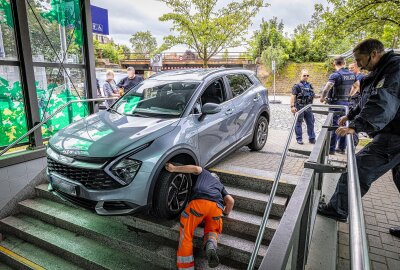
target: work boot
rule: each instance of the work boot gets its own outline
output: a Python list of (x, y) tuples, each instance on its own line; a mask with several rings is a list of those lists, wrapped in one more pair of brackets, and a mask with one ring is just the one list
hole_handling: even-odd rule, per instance
[(346, 222), (347, 220), (347, 216), (342, 215), (336, 212), (336, 211), (330, 203), (326, 204), (327, 203), (322, 203), (320, 202), (317, 210), (318, 214), (322, 215), (335, 220), (342, 222)]
[(396, 227), (393, 227), (389, 229), (390, 234), (396, 237), (399, 237), (400, 239), (400, 226)]
[(214, 268), (218, 266), (219, 264), (219, 259), (217, 254), (216, 249), (214, 245), (211, 241), (208, 241), (206, 245), (206, 254), (208, 262), (208, 264), (210, 268)]

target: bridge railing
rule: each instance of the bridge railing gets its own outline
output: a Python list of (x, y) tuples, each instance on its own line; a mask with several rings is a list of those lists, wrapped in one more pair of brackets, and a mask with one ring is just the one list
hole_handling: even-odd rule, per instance
[[(163, 61), (172, 62), (180, 62), (184, 61), (188, 62), (193, 61), (202, 61), (198, 53), (192, 52), (166, 52), (161, 54)], [(211, 57), (210, 62), (231, 62), (246, 61), (244, 62), (252, 61), (251, 57), (240, 52), (229, 52), (228, 54), (224, 53), (218, 53)], [(123, 61), (129, 60), (130, 61), (137, 62), (150, 61), (152, 56), (148, 53), (123, 53)]]

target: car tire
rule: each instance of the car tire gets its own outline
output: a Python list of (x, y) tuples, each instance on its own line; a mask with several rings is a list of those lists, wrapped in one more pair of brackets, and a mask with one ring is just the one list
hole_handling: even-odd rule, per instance
[(249, 148), (254, 151), (258, 151), (262, 149), (264, 147), (267, 140), (268, 134), (268, 121), (266, 117), (262, 116), (260, 116), (257, 121), (255, 127), (254, 126), (253, 138), (252, 142), (248, 145)]
[(154, 191), (154, 202), (153, 207), (154, 215), (160, 218), (164, 218), (171, 219), (177, 217), (184, 209), (189, 199), (192, 186), (192, 180), (190, 174), (177, 173), (170, 173), (163, 168), (158, 178), (156, 187)]

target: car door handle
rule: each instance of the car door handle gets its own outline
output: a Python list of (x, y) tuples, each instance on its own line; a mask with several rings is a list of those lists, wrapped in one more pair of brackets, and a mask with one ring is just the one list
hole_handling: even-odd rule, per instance
[(228, 115), (232, 114), (234, 110), (233, 109), (229, 109), (224, 113), (227, 115)]

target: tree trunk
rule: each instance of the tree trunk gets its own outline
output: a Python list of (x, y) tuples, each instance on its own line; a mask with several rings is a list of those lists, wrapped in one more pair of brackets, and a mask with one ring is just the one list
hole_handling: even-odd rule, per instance
[(208, 55), (206, 50), (204, 50), (203, 57), (204, 57), (203, 60), (203, 68), (208, 68)]

